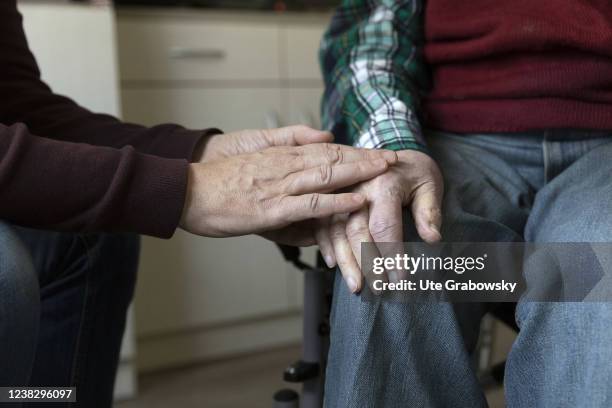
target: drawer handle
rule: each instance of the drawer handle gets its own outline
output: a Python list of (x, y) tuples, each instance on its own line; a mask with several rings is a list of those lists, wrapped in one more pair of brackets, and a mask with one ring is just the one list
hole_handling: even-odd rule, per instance
[(199, 59), (216, 60), (220, 60), (225, 59), (226, 55), (226, 51), (219, 49), (191, 48), (179, 47), (172, 47), (169, 52), (170, 58), (175, 59)]

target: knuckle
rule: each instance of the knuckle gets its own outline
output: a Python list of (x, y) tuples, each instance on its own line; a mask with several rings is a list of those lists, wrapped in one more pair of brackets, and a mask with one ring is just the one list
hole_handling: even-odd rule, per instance
[(332, 240), (336, 240), (344, 238), (346, 229), (346, 223), (343, 219), (334, 217), (330, 226), (329, 233)]
[(344, 226), (345, 225), (335, 225), (331, 228), (329, 233), (332, 240), (336, 242), (340, 240), (345, 239)]
[(341, 162), (342, 157), (342, 153), (337, 149), (328, 144), (328, 145), (325, 146), (327, 161), (331, 164), (336, 164)]
[(371, 232), (374, 237), (386, 237), (390, 235), (395, 229), (399, 227), (398, 223), (387, 219), (378, 219), (370, 222), (369, 228)]
[(269, 145), (273, 145), (274, 143), (274, 135), (273, 130), (269, 129), (259, 129), (253, 132), (258, 136), (258, 137), (262, 139)]
[(324, 186), (331, 184), (333, 177), (333, 167), (329, 164), (324, 164), (319, 166), (319, 168), (318, 175), (320, 184)]
[(347, 224), (346, 232), (347, 230), (347, 235), (352, 236), (363, 236), (369, 233), (369, 229), (368, 226), (363, 224), (364, 223), (356, 222), (351, 222)]
[(310, 195), (308, 202), (308, 207), (312, 213), (316, 213), (319, 210), (320, 206), (321, 197), (319, 193), (315, 193)]
[(401, 183), (399, 183), (393, 178), (384, 174), (380, 176), (373, 180), (373, 188), (376, 192), (377, 196), (384, 197), (397, 197), (401, 196), (402, 191), (403, 187)]
[(290, 206), (290, 202), (288, 202), (288, 196), (283, 194), (279, 195), (270, 197), (265, 197), (262, 201), (261, 207), (267, 211), (271, 214), (277, 215), (277, 214), (281, 213), (285, 210)]
[(437, 186), (435, 182), (432, 180), (428, 180), (424, 182), (419, 186), (419, 188), (423, 194), (435, 194), (437, 190)]

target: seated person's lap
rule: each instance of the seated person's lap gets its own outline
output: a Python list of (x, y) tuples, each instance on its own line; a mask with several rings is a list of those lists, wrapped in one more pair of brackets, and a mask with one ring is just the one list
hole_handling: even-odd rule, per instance
[[(429, 140), (431, 151), (445, 177), (442, 236), (445, 241), (483, 242), (528, 240), (537, 242), (612, 241), (612, 206), (605, 204), (612, 201), (611, 169), (612, 145), (607, 137), (567, 142), (545, 141), (551, 149), (544, 149), (542, 135), (478, 135), (472, 136), (433, 134)], [(336, 280), (332, 313), (332, 338), (327, 375), (326, 405), (330, 407), (353, 406), (485, 406), (484, 398), (470, 363), (470, 352), (475, 347), (481, 318), (488, 305), (472, 304), (410, 304), (364, 300), (359, 296), (350, 294), (339, 276)], [(556, 387), (539, 387), (538, 381), (529, 380), (533, 376), (543, 378), (545, 368), (562, 372), (568, 361), (555, 354), (561, 343), (573, 346), (574, 377), (582, 376), (581, 367), (588, 371), (589, 352), (612, 355), (612, 333), (602, 328), (612, 326), (612, 308), (607, 304), (521, 303), (518, 309), (521, 332), (508, 360), (507, 395), (514, 406), (527, 406), (535, 400), (549, 405), (579, 397), (582, 390), (576, 377)], [(408, 211), (405, 211), (405, 241), (417, 240)], [(575, 330), (588, 337), (588, 341), (576, 342)], [(601, 378), (609, 378), (612, 369), (606, 368)], [(555, 365), (545, 360), (556, 358)], [(561, 333), (561, 338), (550, 338)], [(584, 319), (585, 312), (591, 319)]]

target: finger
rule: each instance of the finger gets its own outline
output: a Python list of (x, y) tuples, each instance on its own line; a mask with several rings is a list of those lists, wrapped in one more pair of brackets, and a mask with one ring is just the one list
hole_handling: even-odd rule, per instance
[(345, 281), (349, 289), (352, 293), (356, 293), (361, 290), (362, 278), (361, 271), (354, 256), (349, 242), (346, 235), (346, 216), (336, 216), (332, 218), (332, 222), (330, 230), (330, 234), (337, 263)]
[(365, 207), (349, 216), (346, 226), (346, 234), (352, 250), (355, 259), (361, 270), (361, 248), (363, 243), (373, 242), (373, 239), (370, 233), (368, 221), (369, 219), (369, 211), (367, 207)]
[[(361, 275), (365, 278), (366, 284), (370, 284), (370, 289), (375, 293), (380, 293), (371, 285), (374, 280), (381, 280), (387, 282), (388, 278), (386, 273), (378, 275), (374, 274), (372, 270), (368, 268), (364, 271), (362, 263), (362, 249), (364, 243), (372, 243), (373, 239), (369, 230), (369, 209), (365, 207), (360, 210), (350, 215), (346, 225), (346, 234), (355, 260), (360, 270)], [(374, 244), (369, 244), (373, 246), (367, 249), (368, 257), (371, 260), (377, 257), (380, 257), (380, 253)]]
[[(369, 226), (370, 232), (382, 257), (392, 257), (403, 252), (403, 233), (402, 204), (399, 196), (395, 195), (388, 195), (374, 198), (370, 203), (369, 210), (370, 211)], [(397, 282), (402, 278), (398, 270), (387, 270), (388, 279), (392, 282)]]
[(365, 196), (355, 193), (331, 194), (326, 194), (314, 193), (297, 196), (287, 196), (282, 199), (277, 208), (271, 208), (278, 220), (278, 224), (282, 224), (286, 225), (290, 223), (306, 220), (312, 218), (321, 218), (331, 216), (335, 214), (348, 213), (358, 210), (365, 204)]
[(388, 196), (375, 197), (370, 203), (370, 210), (369, 226), (370, 232), (375, 242), (379, 243), (388, 242), (402, 242), (403, 238), (402, 205), (400, 197), (396, 195), (386, 195)]
[(285, 180), (287, 187), (284, 193), (295, 195), (316, 192), (329, 192), (371, 179), (385, 172), (388, 168), (388, 163), (383, 159), (378, 159), (373, 161), (365, 161), (334, 165), (325, 164), (298, 172), (289, 174)]
[(302, 125), (298, 125), (274, 129), (269, 129), (264, 131), (264, 136), (270, 146), (297, 146), (315, 143), (329, 143), (333, 141), (333, 136), (330, 132), (318, 130)]
[(330, 165), (348, 163), (359, 161), (373, 161), (379, 159), (385, 159), (390, 165), (395, 164), (398, 160), (397, 154), (394, 151), (381, 149), (363, 149), (342, 145), (326, 143), (312, 144), (300, 147), (296, 149), (302, 160), (305, 169), (326, 164)]
[(442, 220), (441, 210), (442, 192), (435, 182), (423, 184), (415, 192), (414, 198), (412, 202), (411, 208), (417, 231), (420, 237), (427, 243), (434, 243), (440, 241), (442, 237), (440, 231)]
[(336, 260), (334, 255), (334, 251), (330, 236), (330, 230), (329, 226), (330, 222), (330, 218), (324, 218), (317, 220), (317, 226), (315, 232), (315, 237), (320, 250), (324, 260), (328, 268), (332, 268), (336, 266)]

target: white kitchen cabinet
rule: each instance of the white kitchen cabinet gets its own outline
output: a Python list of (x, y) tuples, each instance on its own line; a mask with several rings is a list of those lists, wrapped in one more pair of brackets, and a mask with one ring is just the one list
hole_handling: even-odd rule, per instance
[(254, 80), (268, 79), (273, 80), (279, 78), (279, 36), (277, 27), (262, 24), (246, 22), (203, 20), (195, 18), (175, 18), (168, 16), (161, 18), (142, 18), (142, 16), (133, 16), (121, 19), (118, 29), (118, 33), (121, 39), (120, 56), (123, 81), (162, 80), (195, 80), (199, 79)]
[[(187, 10), (151, 10), (120, 8), (117, 17), (123, 110), (126, 120), (150, 125), (165, 122), (175, 122), (191, 128), (218, 127), (226, 131), (301, 123), (319, 126), (319, 104), (322, 88), (317, 59), (318, 43), (330, 17), (326, 14), (297, 14), (237, 13)], [(283, 260), (275, 245), (258, 237), (219, 239), (199, 238), (179, 231), (170, 241), (144, 238), (136, 304), (139, 367), (143, 372), (298, 342), (301, 337), (301, 274)], [(314, 251), (310, 250), (307, 255), (312, 259)]]
[(318, 61), (319, 51), (319, 45), (327, 20), (322, 16), (319, 23), (315, 24), (294, 24), (283, 27), (282, 35), (287, 51), (286, 62), (287, 60), (287, 76), (292, 79), (297, 80), (303, 79), (320, 80), (321, 76), (319, 64), (312, 61)]
[(201, 88), (159, 89), (152, 88), (148, 89), (123, 89), (124, 113), (129, 120), (150, 125), (162, 122), (174, 122), (195, 129), (214, 126), (222, 129), (226, 132), (248, 128), (261, 128), (266, 126), (271, 116), (278, 116), (282, 108), (281, 97), (281, 90), (273, 88), (256, 89), (248, 88)]
[(284, 90), (287, 103), (285, 113), (288, 123), (303, 123), (316, 128), (321, 128), (320, 111), (320, 102), (323, 91), (323, 87), (314, 87), (312, 88), (290, 88)]
[[(210, 326), (278, 313), (287, 310), (289, 296), (287, 289), (289, 278), (285, 263), (270, 243), (257, 237), (248, 237), (225, 239), (196, 238), (186, 232), (178, 232), (171, 241), (149, 239), (142, 254), (142, 270), (144, 275), (153, 271), (165, 271), (153, 279), (145, 277), (141, 284), (139, 301), (136, 306), (137, 315), (142, 317), (138, 326), (140, 335), (150, 336), (167, 331), (179, 331), (185, 328), (195, 328), (201, 325)], [(163, 299), (174, 299), (170, 303)]]

